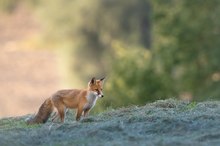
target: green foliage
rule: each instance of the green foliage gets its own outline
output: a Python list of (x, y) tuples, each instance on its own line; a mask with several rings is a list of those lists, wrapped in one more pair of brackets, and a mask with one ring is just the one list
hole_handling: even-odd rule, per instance
[[(218, 39), (220, 34), (219, 30), (220, 22), (218, 16), (220, 13), (220, 2), (217, 0), (210, 1), (202, 0), (197, 0), (193, 1), (189, 0), (182, 1), (176, 0), (168, 0), (150, 1), (146, 0), (134, 1), (113, 1), (97, 0), (93, 1), (79, 0), (72, 1), (66, 0), (50, 0), (41, 2), (39, 13), (44, 18), (43, 24), (48, 35), (45, 40), (54, 43), (61, 42), (64, 44), (69, 44), (68, 55), (70, 58), (68, 62), (71, 70), (79, 74), (80, 79), (86, 79), (82, 82), (86, 82), (89, 76), (100, 75), (106, 73), (108, 77), (106, 84), (106, 99), (102, 100), (100, 105), (104, 107), (112, 107), (131, 104), (143, 104), (147, 101), (155, 100), (160, 98), (175, 97), (181, 96), (186, 93), (195, 99), (198, 96), (202, 98), (213, 96), (218, 97), (220, 94), (218, 90), (220, 77), (220, 73), (219, 59), (220, 53), (219, 49), (220, 43)], [(151, 38), (151, 31), (154, 37)], [(77, 78), (76, 73), (73, 78)]]
[[(44, 17), (43, 24), (46, 34), (46, 41), (49, 38), (52, 43), (61, 42), (72, 42), (71, 65), (71, 70), (77, 72), (80, 78), (87, 79), (88, 76), (101, 75), (110, 70), (105, 66), (107, 61), (105, 57), (103, 57), (105, 53), (109, 51), (112, 41), (120, 41), (127, 44), (131, 44), (137, 46), (144, 46), (146, 47), (150, 45), (150, 25), (148, 9), (145, 8), (150, 6), (149, 5), (148, 1), (144, 0), (138, 1), (115, 1), (95, 0), (91, 1), (83, 0), (76, 0), (72, 1), (68, 0), (50, 0), (46, 1), (41, 1), (41, 6), (38, 8), (40, 16)], [(82, 63), (84, 67), (82, 69)]]
[[(152, 19), (153, 23), (153, 45), (151, 50), (146, 50), (135, 47), (123, 49), (113, 45), (114, 50), (112, 62), (111, 75), (107, 85), (107, 91), (111, 105), (116, 105), (139, 104), (160, 98), (185, 96), (184, 93), (196, 100), (200, 100), (209, 97), (219, 98), (220, 93), (218, 89), (220, 82), (220, 68), (219, 63), (220, 49), (219, 51), (220, 43), (217, 38), (220, 38), (220, 32), (219, 28), (220, 24), (220, 19), (217, 18), (220, 13), (220, 1), (183, 1), (173, 0), (165, 1), (161, 1), (152, 1), (153, 10), (153, 15)], [(148, 53), (150, 57), (146, 58), (144, 54)], [(193, 108), (196, 104), (190, 104)]]
[[(46, 43), (51, 44), (55, 48), (59, 48), (66, 61), (63, 63), (70, 72), (66, 79), (72, 82), (72, 77), (82, 81), (83, 85), (92, 76), (103, 76), (104, 73), (108, 76), (105, 86), (106, 97), (102, 100), (99, 108), (133, 104), (144, 104), (145, 102), (168, 97), (179, 97), (186, 93), (194, 99), (205, 99), (209, 97), (219, 98), (220, 94), (219, 88), (220, 84), (220, 64), (219, 66), (220, 46), (220, 19), (218, 19), (220, 12), (220, 0), (156, 0), (158, 1), (150, 0), (129, 1), (121, 0), (95, 0), (91, 1), (83, 0), (31, 0), (38, 5), (37, 9), (45, 33), (43, 39)], [(0, 6), (7, 7), (16, 4), (14, 0), (10, 0), (5, 4)], [(7, 1), (1, 0), (1, 3)]]
[(105, 92), (107, 97), (105, 100), (108, 104), (100, 104), (106, 106), (114, 106), (112, 107), (123, 105), (140, 104), (144, 104), (148, 101), (152, 101), (158, 99), (165, 98), (164, 94), (165, 95), (169, 95), (172, 90), (166, 81), (167, 80), (154, 71), (154, 67), (152, 62), (153, 60), (152, 56), (151, 51), (146, 49), (140, 48), (127, 48), (122, 45), (118, 42), (113, 43), (114, 50), (111, 65), (111, 73), (108, 78), (106, 82), (105, 88)]
[(214, 74), (219, 75), (220, 68), (219, 61), (220, 50), (219, 49), (220, 43), (217, 38), (220, 38), (220, 32), (219, 28), (220, 24), (218, 17), (220, 13), (220, 1), (216, 0), (210, 1), (203, 0), (201, 1), (197, 0), (193, 1), (187, 0), (185, 1), (171, 0), (166, 3), (161, 3), (161, 1), (152, 1), (154, 8), (154, 32), (155, 36), (154, 47), (154, 53), (156, 58), (157, 65), (163, 73), (163, 76), (170, 76), (169, 80), (173, 82), (174, 89), (179, 93), (184, 92), (190, 92), (194, 97), (197, 96), (203, 97), (212, 96), (218, 97), (220, 93), (216, 94), (217, 86), (220, 86), (219, 80), (212, 79)]
[(193, 102), (189, 103), (186, 107), (187, 110), (191, 110), (195, 108), (197, 106), (197, 102)]

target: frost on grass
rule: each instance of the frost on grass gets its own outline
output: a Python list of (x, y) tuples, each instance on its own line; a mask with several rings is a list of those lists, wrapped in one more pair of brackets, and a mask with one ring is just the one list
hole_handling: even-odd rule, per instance
[(161, 100), (139, 107), (140, 106), (125, 107), (96, 115), (92, 115), (87, 118), (83, 119), (79, 122), (75, 122), (73, 112), (69, 112), (64, 124), (56, 123), (52, 123), (50, 119), (46, 124), (27, 126), (24, 122), (26, 117), (10, 118), (0, 119), (0, 145), (132, 145), (130, 146), (137, 145), (210, 145), (214, 146), (220, 144), (220, 102), (216, 101), (198, 102), (185, 102), (173, 99), (169, 99), (167, 100)]

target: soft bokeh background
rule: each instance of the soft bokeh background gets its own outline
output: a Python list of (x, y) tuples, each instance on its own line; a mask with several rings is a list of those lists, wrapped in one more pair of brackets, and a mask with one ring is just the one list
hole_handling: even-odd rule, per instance
[(136, 104), (141, 105), (159, 99), (172, 98), (170, 97), (186, 100), (207, 100), (220, 99), (220, 1), (218, 0), (143, 0), (92, 0), (94, 1), (83, 0), (0, 0), (0, 117), (7, 116), (17, 116), (36, 112), (43, 100), (56, 90), (64, 88), (82, 88), (86, 87), (88, 80), (94, 76), (100, 77), (107, 76), (105, 87), (105, 98), (98, 101), (97, 105), (94, 109), (94, 112), (101, 111), (116, 107)]

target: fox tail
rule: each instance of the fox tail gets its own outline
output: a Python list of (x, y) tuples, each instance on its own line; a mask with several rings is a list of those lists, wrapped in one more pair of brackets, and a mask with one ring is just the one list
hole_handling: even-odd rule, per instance
[(28, 119), (26, 119), (26, 123), (29, 125), (30, 124), (37, 124), (44, 123), (48, 120), (50, 116), (53, 111), (53, 106), (52, 102), (50, 98), (49, 98), (47, 99), (46, 99), (42, 105), (40, 107), (37, 114), (35, 116)]

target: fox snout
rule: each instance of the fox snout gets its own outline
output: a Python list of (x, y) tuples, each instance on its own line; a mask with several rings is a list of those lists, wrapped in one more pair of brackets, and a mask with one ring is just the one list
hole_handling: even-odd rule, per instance
[(94, 92), (98, 97), (103, 98), (104, 96), (105, 95), (101, 92), (99, 91), (95, 91), (97, 92)]
[(105, 95), (101, 92), (97, 94), (99, 95), (98, 96), (101, 98), (105, 97), (103, 96)]
[(104, 96), (104, 95), (102, 91), (98, 92), (101, 93), (99, 95), (102, 99)]

